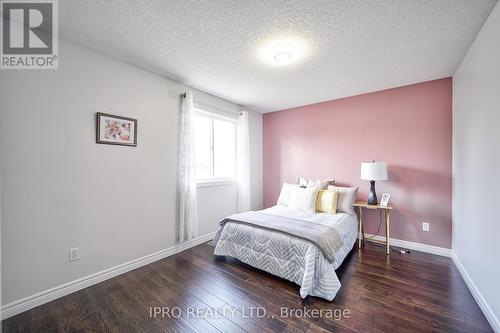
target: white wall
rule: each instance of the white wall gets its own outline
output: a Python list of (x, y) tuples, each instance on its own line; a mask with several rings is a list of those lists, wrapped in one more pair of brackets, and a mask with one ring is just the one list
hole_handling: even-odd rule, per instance
[(490, 323), (500, 332), (498, 321), (500, 317), (500, 260), (498, 256), (498, 237), (500, 233), (500, 221), (497, 209), (500, 198), (500, 74), (500, 5), (497, 4), (455, 74), (453, 80), (453, 251), (466, 272), (496, 319), (490, 316)]
[[(187, 88), (180, 84), (74, 44), (61, 40), (59, 70), (1, 71), (0, 76), (0, 152), (2, 220), (2, 273), (3, 305), (59, 285), (175, 245), (176, 238), (175, 215), (177, 129), (179, 98), (170, 96), (169, 91), (183, 92)], [(95, 114), (99, 111), (138, 118), (138, 148), (95, 144)], [(225, 215), (236, 212), (235, 185), (200, 189), (200, 222), (200, 235), (216, 230), (218, 220)], [(259, 170), (254, 172), (253, 187), (261, 190), (262, 159), (261, 114), (252, 115), (256, 143), (252, 143), (251, 164)], [(82, 260), (68, 263), (68, 249), (72, 247), (80, 247)], [(262, 202), (262, 191), (251, 194), (254, 202)], [(237, 110), (238, 105), (212, 98)]]
[(198, 231), (200, 235), (207, 234), (217, 230), (220, 221), (226, 216), (233, 214), (237, 212), (237, 183), (220, 185), (205, 187), (206, 186), (198, 187), (197, 199), (198, 197), (198, 209), (199, 229)]

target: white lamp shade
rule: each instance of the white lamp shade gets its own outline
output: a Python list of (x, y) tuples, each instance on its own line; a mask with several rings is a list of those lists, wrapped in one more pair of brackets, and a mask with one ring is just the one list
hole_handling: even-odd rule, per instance
[(367, 162), (365, 163), (361, 163), (361, 179), (364, 180), (387, 180), (387, 167), (386, 162)]

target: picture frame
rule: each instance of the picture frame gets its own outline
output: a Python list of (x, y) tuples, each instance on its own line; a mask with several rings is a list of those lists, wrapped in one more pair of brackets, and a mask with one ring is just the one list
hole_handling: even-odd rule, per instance
[(390, 196), (391, 195), (387, 193), (383, 193), (382, 196), (381, 200), (379, 205), (382, 207), (387, 207), (389, 202)]
[(99, 144), (120, 145), (133, 147), (137, 147), (137, 119), (104, 113), (98, 112), (96, 115), (96, 143)]

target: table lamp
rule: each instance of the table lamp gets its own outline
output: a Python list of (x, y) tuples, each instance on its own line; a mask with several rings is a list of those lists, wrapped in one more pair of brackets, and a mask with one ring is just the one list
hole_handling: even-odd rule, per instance
[(370, 190), (368, 197), (367, 203), (370, 205), (377, 205), (378, 203), (375, 188), (375, 181), (380, 180), (387, 180), (387, 166), (385, 162), (377, 162), (373, 161), (371, 162), (367, 162), (361, 163), (361, 180), (369, 180), (371, 185)]

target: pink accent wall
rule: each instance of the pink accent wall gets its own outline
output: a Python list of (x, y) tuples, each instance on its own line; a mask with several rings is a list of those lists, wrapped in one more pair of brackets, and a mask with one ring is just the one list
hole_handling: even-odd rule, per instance
[[(335, 178), (337, 184), (360, 187), (357, 199), (366, 199), (370, 182), (360, 180), (360, 162), (371, 160), (387, 161), (389, 180), (376, 182), (379, 201), (383, 192), (391, 193), (390, 204), (396, 208), (391, 215), (391, 237), (404, 240), (448, 248), (451, 248), (452, 150), (452, 78), (448, 78), (428, 82), (264, 114), (264, 207), (275, 206), (282, 182), (294, 182), (297, 176), (313, 178)], [(378, 216), (373, 211), (368, 214), (366, 232), (375, 234), (378, 224)], [(430, 232), (423, 232), (421, 226), (422, 221), (430, 222)]]

